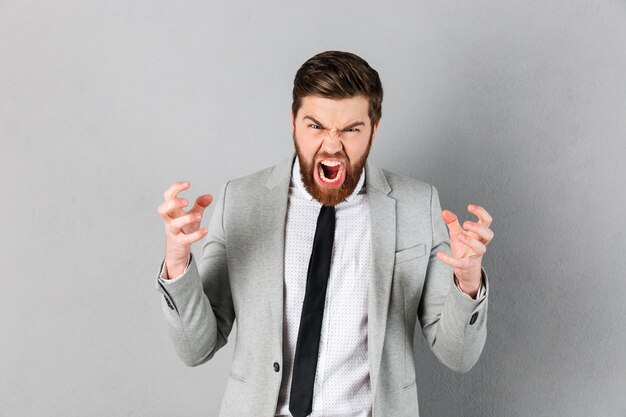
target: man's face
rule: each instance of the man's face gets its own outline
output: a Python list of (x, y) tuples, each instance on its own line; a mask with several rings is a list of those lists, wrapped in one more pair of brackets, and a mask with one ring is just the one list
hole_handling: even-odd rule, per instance
[(335, 205), (345, 200), (354, 190), (358, 182), (376, 132), (378, 127), (378, 123), (372, 128), (368, 112), (369, 100), (363, 96), (341, 99), (332, 99), (314, 96), (307, 96), (302, 99), (297, 115), (292, 114), (292, 132), (305, 188), (314, 198), (324, 205)]

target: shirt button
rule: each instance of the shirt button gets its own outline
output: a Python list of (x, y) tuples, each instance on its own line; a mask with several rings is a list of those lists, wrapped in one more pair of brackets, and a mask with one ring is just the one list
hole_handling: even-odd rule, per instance
[(280, 368), (280, 364), (279, 366), (278, 362), (275, 362), (273, 365), (275, 372), (279, 372)]

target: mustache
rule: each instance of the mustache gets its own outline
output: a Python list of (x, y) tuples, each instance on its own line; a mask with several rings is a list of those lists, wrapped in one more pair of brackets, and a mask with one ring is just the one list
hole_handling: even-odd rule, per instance
[(314, 160), (333, 159), (340, 159), (349, 162), (349, 159), (346, 154), (342, 152), (343, 153), (335, 154), (331, 154), (333, 155), (326, 153), (316, 154), (314, 158)]

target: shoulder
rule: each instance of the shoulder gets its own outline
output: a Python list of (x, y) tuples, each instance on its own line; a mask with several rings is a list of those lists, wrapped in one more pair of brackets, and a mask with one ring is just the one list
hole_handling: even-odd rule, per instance
[(231, 179), (227, 183), (229, 191), (232, 190), (250, 190), (258, 188), (263, 187), (270, 175), (274, 167), (268, 167), (258, 171), (239, 177)]
[(225, 186), (226, 192), (230, 195), (248, 197), (256, 195), (267, 188), (271, 188), (277, 184), (290, 181), (293, 161), (293, 155), (277, 164), (257, 171), (240, 177), (229, 180)]
[(384, 176), (391, 189), (390, 196), (397, 198), (413, 197), (417, 196), (430, 198), (434, 187), (430, 184), (411, 177), (406, 176), (386, 169), (380, 169), (380, 171)]

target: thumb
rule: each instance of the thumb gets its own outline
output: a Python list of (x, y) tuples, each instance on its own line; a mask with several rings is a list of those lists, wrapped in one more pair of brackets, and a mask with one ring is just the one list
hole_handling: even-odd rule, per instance
[(203, 214), (205, 208), (209, 206), (212, 201), (212, 197), (210, 194), (206, 194), (198, 197), (195, 202), (194, 207), (189, 211), (198, 213)]
[(456, 215), (452, 212), (448, 210), (443, 210), (441, 214), (441, 216), (448, 227), (451, 233), (453, 232), (458, 233), (462, 231), (462, 229), (458, 221), (458, 219)]
[(213, 197), (209, 194), (205, 194), (197, 198), (196, 202), (201, 206), (204, 208), (208, 207), (208, 206), (212, 201)]

